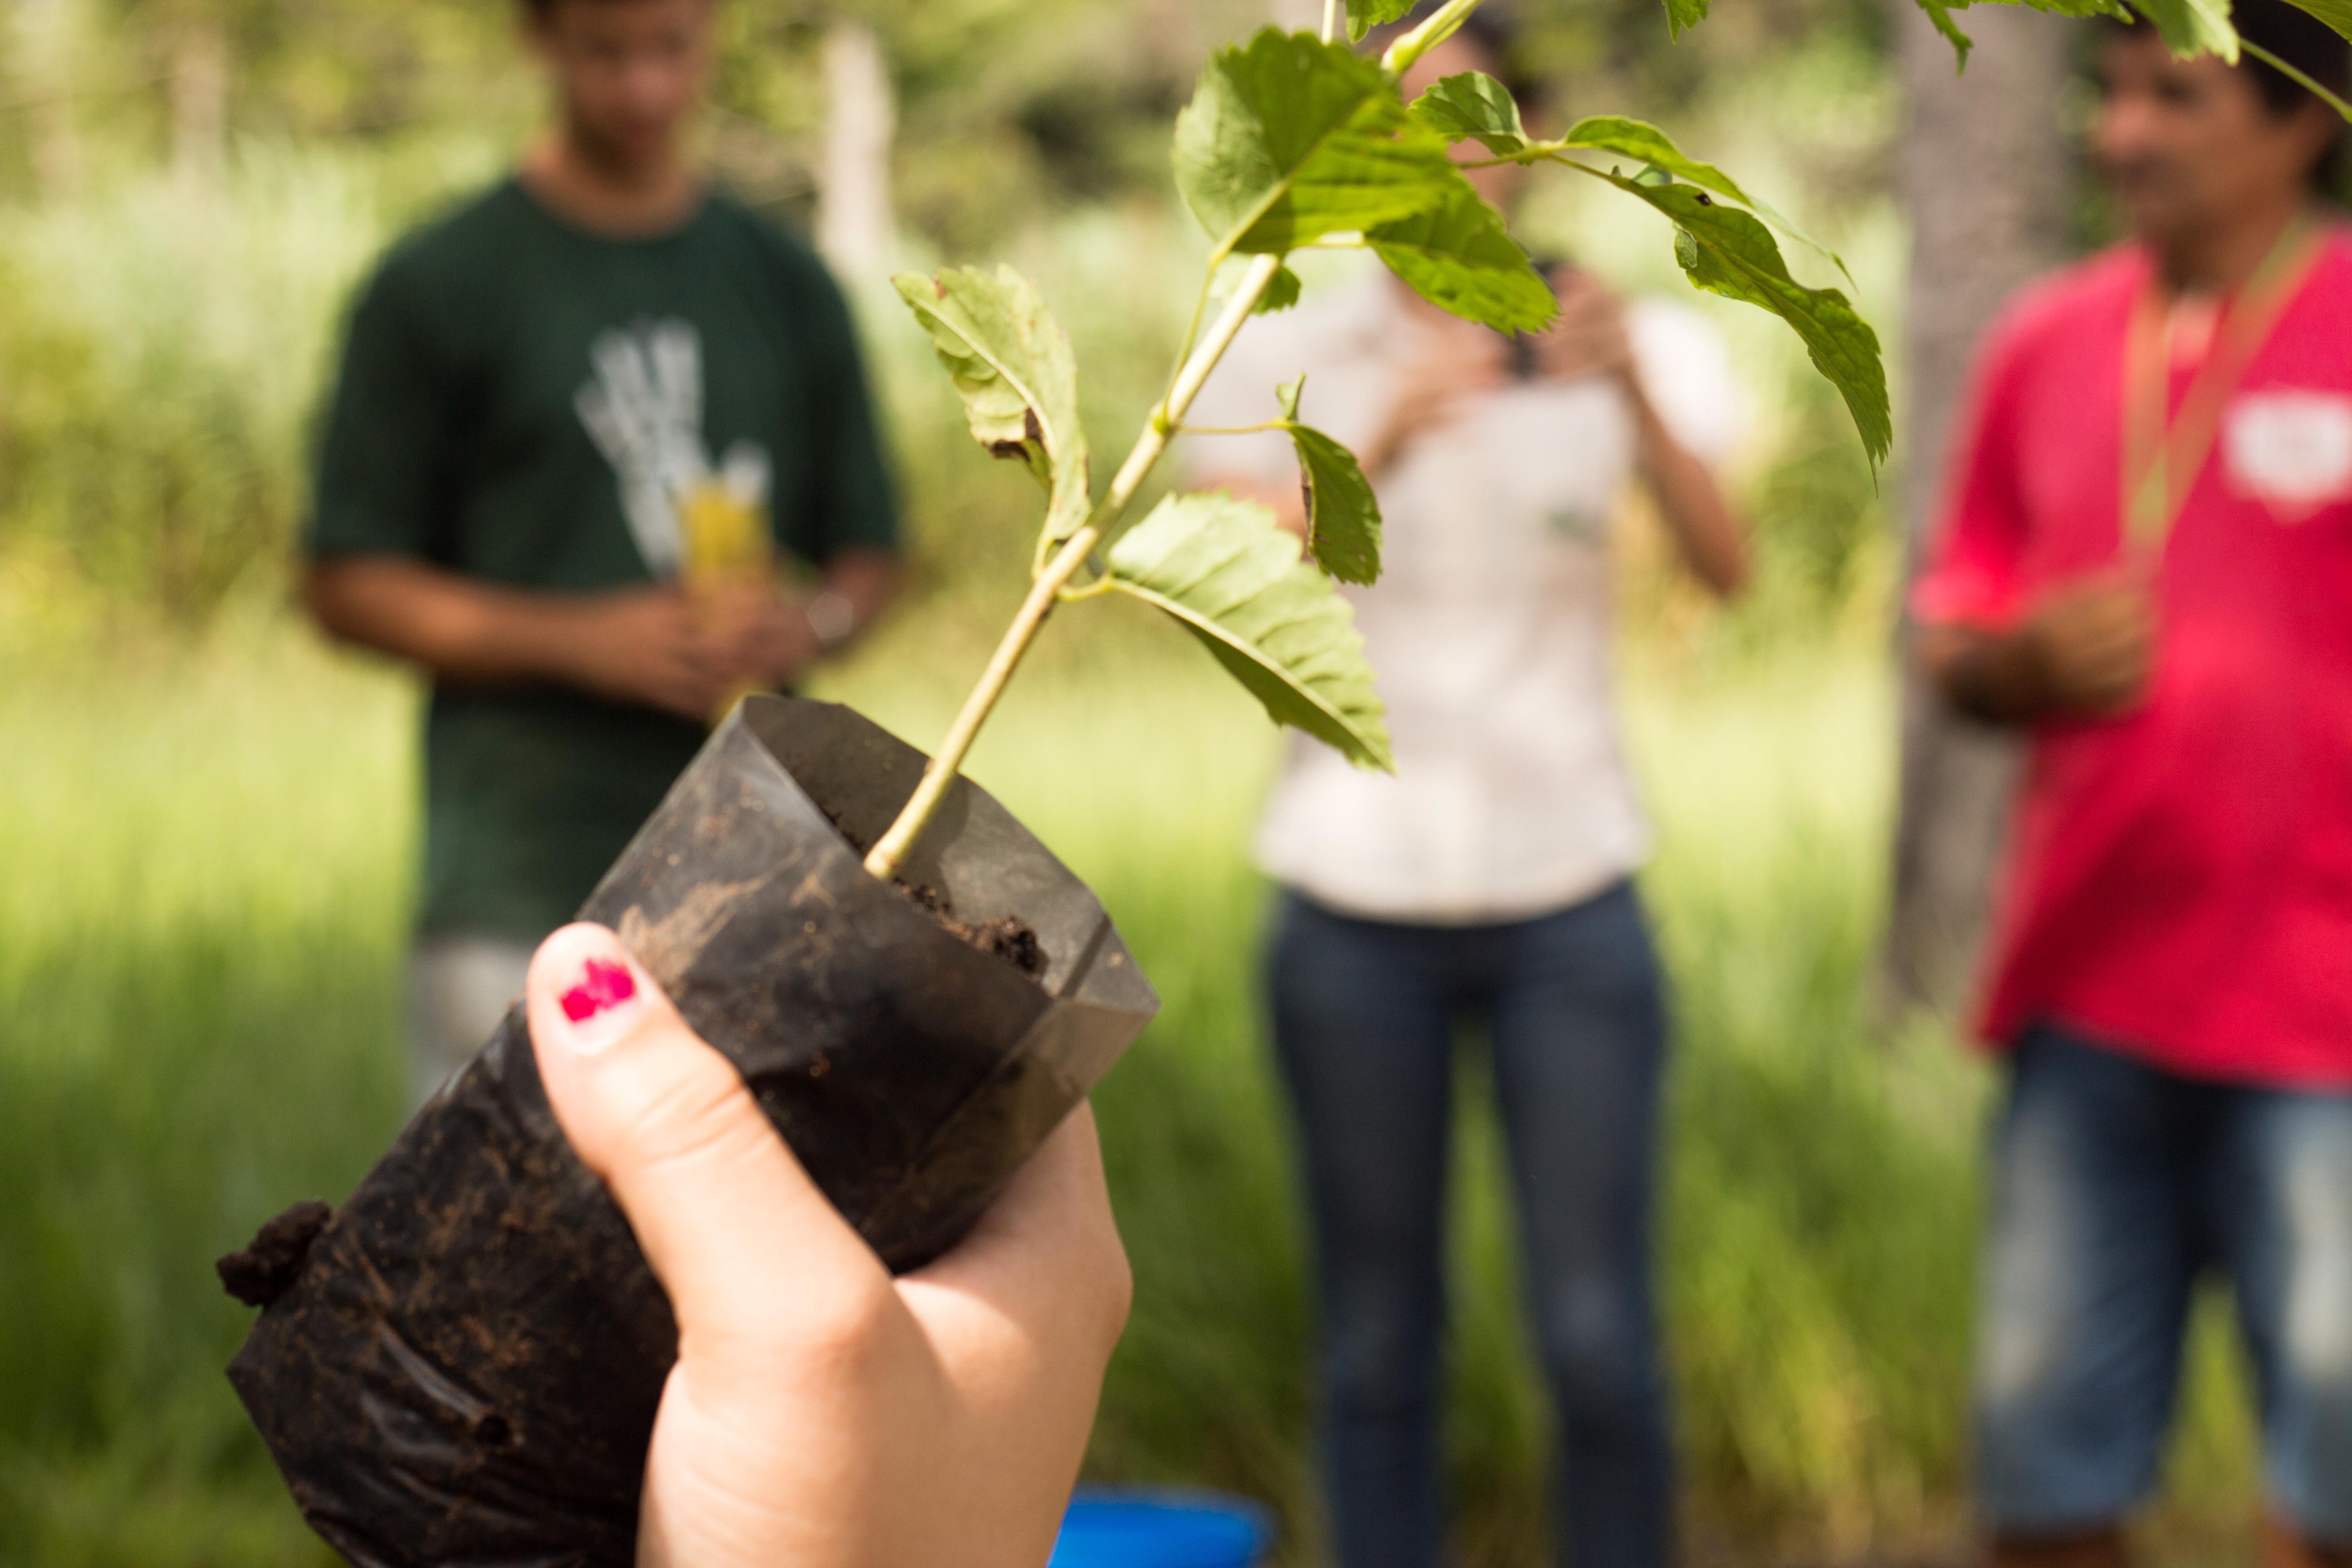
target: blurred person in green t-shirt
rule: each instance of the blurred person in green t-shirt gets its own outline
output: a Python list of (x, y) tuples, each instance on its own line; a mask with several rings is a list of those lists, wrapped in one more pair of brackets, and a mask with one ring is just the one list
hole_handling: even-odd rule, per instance
[[(717, 0), (525, 0), (526, 35), (552, 87), (556, 122), (506, 180), (396, 246), (360, 296), (328, 417), (307, 544), (306, 600), (329, 634), (410, 660), (429, 673), (422, 908), (410, 984), (419, 1097), (467, 1061), (518, 995), (536, 942), (568, 920), (702, 742), (711, 721), (745, 689), (788, 689), (872, 621), (898, 585), (896, 510), (851, 322), (835, 282), (804, 247), (697, 180), (679, 144), (709, 77)], [(812, 593), (782, 587), (780, 555), (815, 570)]]

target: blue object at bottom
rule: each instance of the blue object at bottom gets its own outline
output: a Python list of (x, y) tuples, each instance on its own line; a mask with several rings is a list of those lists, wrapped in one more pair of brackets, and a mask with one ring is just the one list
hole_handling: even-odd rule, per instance
[(1204, 1493), (1088, 1490), (1074, 1497), (1048, 1568), (1252, 1568), (1270, 1542), (1271, 1533), (1264, 1510), (1243, 1500)]

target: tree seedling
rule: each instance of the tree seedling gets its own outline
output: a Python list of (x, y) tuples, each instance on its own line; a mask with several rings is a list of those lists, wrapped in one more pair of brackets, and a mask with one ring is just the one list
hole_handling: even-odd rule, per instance
[[(1339, 582), (1370, 584), (1380, 576), (1380, 515), (1371, 488), (1348, 448), (1301, 421), (1302, 381), (1280, 388), (1278, 421), (1297, 446), (1310, 519), (1304, 548), (1263, 507), (1215, 493), (1171, 495), (1131, 527), (1125, 516), (1213, 370), (1253, 315), (1295, 303), (1300, 284), (1286, 259), (1305, 250), (1370, 249), (1425, 300), (1504, 333), (1541, 331), (1557, 312), (1551, 289), (1454, 160), (1455, 143), (1476, 141), (1492, 162), (1560, 162), (1646, 203), (1674, 221), (1676, 258), (1695, 286), (1762, 307), (1790, 322), (1847, 404), (1874, 465), (1892, 440), (1884, 370), (1876, 337), (1837, 289), (1807, 288), (1790, 277), (1771, 228), (1802, 236), (1717, 168), (1687, 158), (1655, 127), (1619, 117), (1585, 118), (1557, 141), (1530, 138), (1507, 89), (1478, 72), (1446, 78), (1408, 105), (1399, 85), (1403, 71), (1460, 26), (1479, 0), (1450, 0), (1371, 60), (1339, 39), (1339, 0), (1328, 0), (1321, 35), (1269, 28), (1213, 57), (1176, 127), (1173, 158), (1180, 192), (1214, 242), (1171, 380), (1105, 491), (1093, 493), (1072, 348), (1033, 287), (1011, 269), (960, 268), (893, 279), (961, 396), (972, 436), (995, 456), (1023, 461), (1047, 492), (1031, 590), (900, 816), (865, 861), (873, 876), (891, 880), (919, 839), (1006, 685), (1050, 614), (1063, 603), (1118, 593), (1150, 603), (1191, 632), (1281, 722), (1307, 731), (1367, 768), (1392, 767), (1382, 708)], [(1412, 0), (1346, 0), (1352, 38), (1410, 12)], [(1209, 307), (1230, 262), (1240, 266), (1214, 311)]]

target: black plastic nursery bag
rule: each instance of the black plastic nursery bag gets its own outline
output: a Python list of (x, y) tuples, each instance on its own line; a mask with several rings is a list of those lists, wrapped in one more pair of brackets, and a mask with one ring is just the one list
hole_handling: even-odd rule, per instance
[[(1156, 1013), (1158, 1000), (1096, 899), (996, 802), (960, 780), (901, 879), (936, 892), (968, 923), (1013, 916), (1035, 931), (1045, 964), (1040, 980), (965, 942), (863, 868), (859, 850), (885, 831), (920, 776), (924, 757), (845, 707), (753, 697), (718, 731), (581, 911), (614, 928), (702, 1036), (729, 1056), (814, 1178), (895, 1270), (915, 1268), (950, 1247)], [(548, 1108), (519, 1006), (469, 1068), (419, 1113), (295, 1265), (229, 1369), (310, 1524), (361, 1568), (624, 1568), (633, 1561), (643, 1461), (677, 1336), (667, 1303), (615, 1205), (573, 1155)]]

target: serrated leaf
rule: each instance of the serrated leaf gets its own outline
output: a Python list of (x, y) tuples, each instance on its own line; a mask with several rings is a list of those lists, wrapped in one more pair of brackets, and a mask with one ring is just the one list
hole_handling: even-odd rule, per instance
[(1364, 238), (1396, 275), (1428, 300), (1454, 313), (1505, 332), (1532, 331), (1549, 325), (1558, 313), (1552, 290), (1495, 212), (1458, 174), (1454, 174), (1444, 205), (1368, 231)]
[(1373, 27), (1401, 19), (1410, 13), (1418, 0), (1348, 0), (1349, 29), (1350, 40), (1360, 42)]
[(1423, 91), (1409, 108), (1415, 120), (1450, 142), (1475, 138), (1496, 155), (1507, 158), (1533, 145), (1525, 130), (1518, 107), (1508, 89), (1490, 76), (1473, 71), (1444, 78)]
[(1708, 15), (1708, 0), (1664, 0), (1664, 5), (1670, 23), (1670, 37), (1678, 38), (1682, 32), (1696, 26)]
[[(1483, 73), (1470, 72), (1444, 79), (1425, 90), (1410, 107), (1416, 121), (1449, 141), (1475, 139), (1497, 157), (1533, 158), (1569, 151), (1613, 152), (1661, 172), (1647, 181), (1673, 175), (1747, 205), (1767, 223), (1822, 255), (1845, 273), (1843, 261), (1780, 213), (1750, 195), (1722, 169), (1687, 157), (1664, 132), (1646, 122), (1621, 116), (1592, 116), (1578, 121), (1562, 139), (1538, 142), (1528, 137), (1515, 99), (1505, 86)], [(1937, 5), (1940, 0), (1919, 0), (1923, 5)]]
[(1916, 4), (1937, 30), (1956, 50), (1956, 72), (1964, 73), (1969, 56), (1973, 47), (1973, 39), (1953, 21), (1952, 10), (1966, 8), (1970, 0), (1953, 0), (1948, 5), (1945, 0), (1916, 0)]
[(1375, 493), (1353, 453), (1337, 440), (1299, 421), (1299, 403), (1306, 379), (1305, 374), (1277, 389), (1278, 405), (1300, 463), (1308, 525), (1307, 552), (1326, 573), (1342, 582), (1369, 586), (1380, 578), (1382, 521)]
[(1361, 231), (1411, 216), (1444, 198), (1447, 179), (1456, 178), (1444, 142), (1410, 119), (1392, 80), (1376, 63), (1357, 58), (1345, 46), (1267, 27), (1244, 46), (1218, 50), (1205, 68), (1193, 99), (1178, 119), (1174, 148), (1175, 177), (1188, 205), (1217, 242), (1242, 253), (1284, 252), (1331, 234)]
[(2230, 18), (2230, 0), (2132, 0), (2135, 5), (2153, 25), (2177, 58), (2187, 58), (2210, 51), (2230, 64), (2238, 62), (2238, 37)]
[(1769, 230), (1749, 214), (1715, 203), (1709, 195), (1689, 184), (1645, 185), (1612, 173), (1598, 175), (1654, 207), (1676, 223), (1676, 258), (1695, 285), (1716, 294), (1760, 306), (1785, 320), (1804, 342), (1815, 367), (1836, 387), (1848, 406), (1874, 468), (1891, 447), (1892, 430), (1883, 360), (1874, 332), (1838, 290), (1807, 289), (1793, 280)]
[(1644, 121), (1619, 116), (1593, 116), (1578, 121), (1559, 142), (1563, 148), (1614, 153), (1643, 163), (1746, 206), (1765, 222), (1832, 261), (1853, 281), (1841, 258), (1771, 206), (1755, 198), (1720, 168), (1687, 157), (1664, 132)]
[(1301, 561), (1299, 542), (1278, 527), (1267, 509), (1216, 493), (1168, 497), (1107, 553), (1108, 580), (1115, 589), (1156, 605), (1185, 626), (1262, 704), (1273, 720), (1316, 735), (1361, 766), (1393, 772), (1384, 713), (1349, 606), (1325, 577)]
[(1268, 314), (1290, 309), (1297, 303), (1302, 295), (1302, 285), (1297, 274), (1286, 265), (1278, 268), (1253, 310), (1253, 314)]
[(945, 270), (932, 277), (907, 273), (893, 278), (894, 286), (925, 329), (963, 402), (972, 436), (995, 457), (1019, 458), (1048, 490), (1047, 528), (1056, 541), (1078, 531), (1092, 509), (1087, 447), (1077, 410), (1076, 373), (1070, 343), (1031, 284), (1007, 266), (991, 273), (970, 268)]
[[(1915, 0), (1938, 33), (1955, 48), (1957, 68), (1963, 73), (1974, 42), (1954, 19), (1953, 13), (1966, 9), (1979, 0)], [(2031, 9), (2077, 19), (2103, 16), (2126, 21), (2135, 20), (2135, 15), (2124, 0), (2014, 0)]]
[[(2136, 16), (2125, 0), (2017, 0), (2028, 8), (2050, 14), (2080, 19), (2105, 16), (2125, 21), (2134, 20)], [(1946, 0), (1952, 9), (1962, 8), (1957, 0)]]

